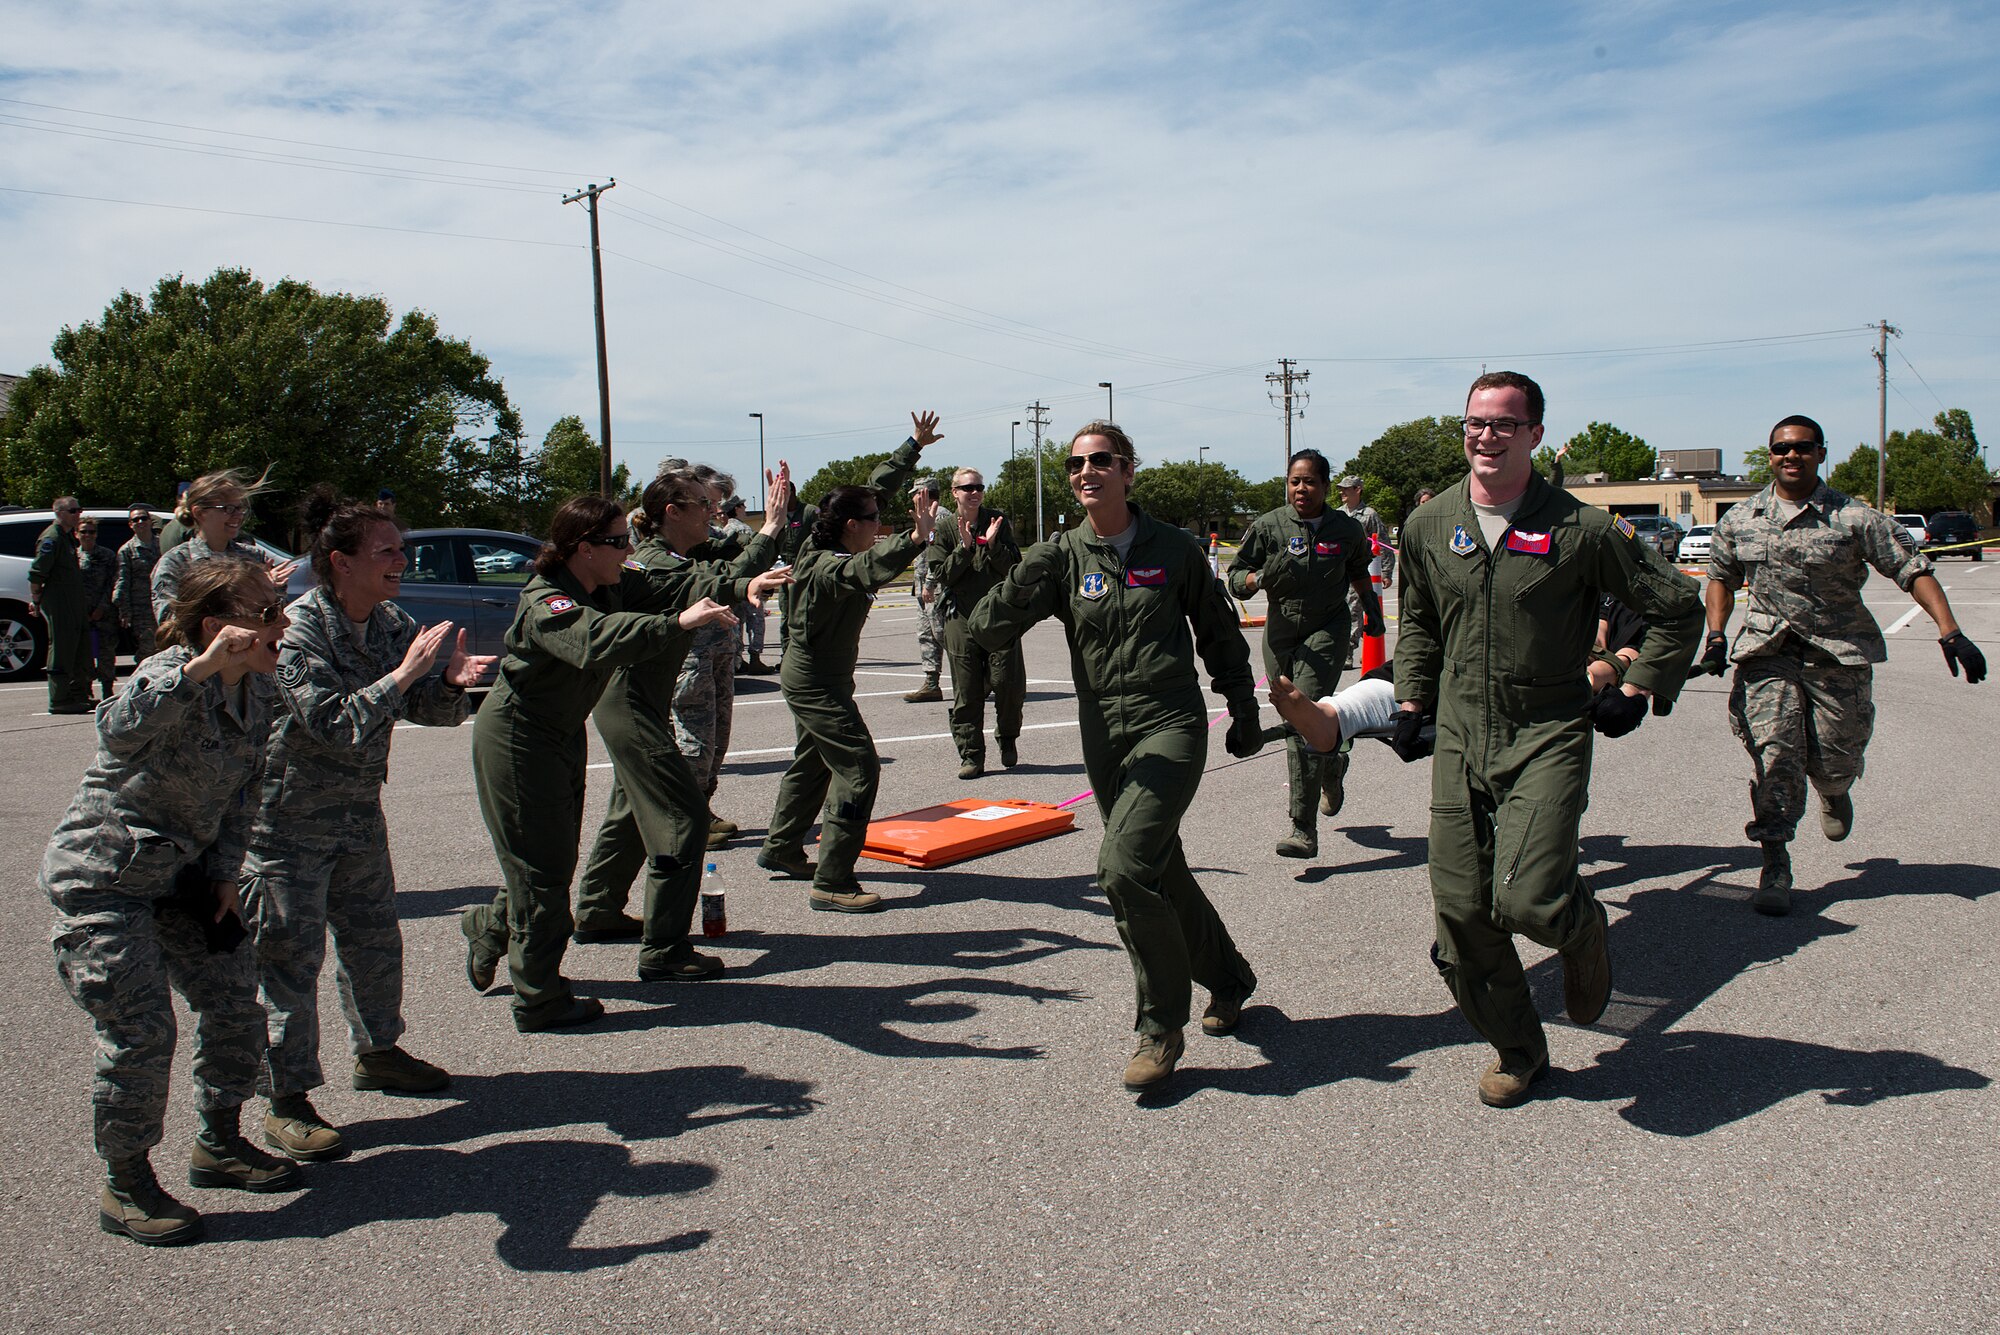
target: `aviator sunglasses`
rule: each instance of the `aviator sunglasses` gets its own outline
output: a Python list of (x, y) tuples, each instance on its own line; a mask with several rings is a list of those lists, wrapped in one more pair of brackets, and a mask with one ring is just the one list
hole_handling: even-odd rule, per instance
[(1118, 456), (1109, 451), (1098, 450), (1082, 455), (1070, 455), (1065, 457), (1064, 466), (1067, 473), (1072, 476), (1079, 474), (1087, 464), (1093, 468), (1102, 471), (1113, 469), (1118, 461)]

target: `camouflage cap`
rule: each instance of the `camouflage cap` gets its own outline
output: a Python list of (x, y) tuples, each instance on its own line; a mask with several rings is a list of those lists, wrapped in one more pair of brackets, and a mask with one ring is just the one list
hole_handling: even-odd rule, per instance
[(1340, 489), (1357, 488), (1363, 486), (1363, 480), (1359, 475), (1348, 474), (1341, 477), (1336, 484)]

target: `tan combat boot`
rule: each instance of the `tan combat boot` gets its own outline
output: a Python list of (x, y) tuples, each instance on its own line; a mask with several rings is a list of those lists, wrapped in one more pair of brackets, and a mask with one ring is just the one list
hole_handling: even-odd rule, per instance
[(199, 1213), (166, 1193), (159, 1185), (148, 1158), (144, 1155), (109, 1164), (107, 1182), (100, 1194), (100, 1227), (107, 1233), (119, 1234), (145, 1245), (164, 1246), (179, 1245), (199, 1240), (203, 1231)]
[(290, 1159), (272, 1156), (250, 1144), (239, 1132), (240, 1107), (202, 1113), (202, 1128), (194, 1141), (189, 1176), (190, 1185), (203, 1188), (228, 1187), (259, 1193), (286, 1192), (302, 1188), (305, 1184), (299, 1166)]
[(1483, 1104), (1496, 1108), (1510, 1108), (1525, 1102), (1530, 1095), (1532, 1085), (1549, 1070), (1546, 1054), (1532, 1063), (1518, 1055), (1500, 1056), (1483, 1074), (1478, 1083), (1478, 1097)]
[(1146, 1092), (1163, 1086), (1171, 1077), (1184, 1051), (1185, 1042), (1182, 1033), (1176, 1031), (1168, 1034), (1142, 1035), (1133, 1056), (1124, 1071), (1122, 1079), (1125, 1089), (1135, 1092)]
[(352, 1082), (353, 1088), (359, 1091), (384, 1091), (402, 1093), (430, 1093), (443, 1090), (450, 1085), (450, 1075), (440, 1067), (411, 1055), (398, 1046), (388, 1049), (360, 1054), (356, 1059)]
[(294, 1160), (305, 1162), (331, 1161), (344, 1157), (349, 1150), (339, 1131), (318, 1114), (304, 1094), (273, 1097), (270, 1111), (263, 1120), (263, 1138), (267, 1145)]

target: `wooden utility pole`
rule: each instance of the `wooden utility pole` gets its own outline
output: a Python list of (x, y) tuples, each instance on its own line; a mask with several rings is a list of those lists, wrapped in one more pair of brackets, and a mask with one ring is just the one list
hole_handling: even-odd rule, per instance
[(1267, 383), (1280, 387), (1268, 392), (1272, 402), (1282, 406), (1284, 414), (1284, 462), (1280, 470), (1281, 477), (1289, 466), (1293, 450), (1292, 424), (1295, 415), (1302, 416), (1304, 403), (1310, 398), (1303, 386), (1310, 376), (1309, 370), (1297, 370), (1295, 359), (1280, 359), (1278, 372), (1266, 374)]
[(1886, 513), (1891, 509), (1886, 492), (1886, 394), (1887, 390), (1886, 343), (1890, 335), (1900, 336), (1900, 330), (1891, 325), (1885, 319), (1877, 322), (1878, 343), (1873, 355), (1878, 362), (1878, 470), (1875, 500), (1876, 508)]
[(608, 370), (597, 202), (600, 195), (615, 187), (616, 183), (614, 178), (603, 187), (593, 184), (561, 201), (566, 205), (580, 200), (585, 201), (589, 219), (593, 282), (597, 362), (600, 408), (600, 494), (609, 497), (612, 493), (612, 445), (609, 412)]
[(1043, 491), (1043, 466), (1044, 462), (1043, 433), (1047, 424), (1047, 409), (1037, 401), (1029, 407), (1029, 422), (1031, 426), (1031, 456), (1035, 482), (1036, 542), (1045, 539)]

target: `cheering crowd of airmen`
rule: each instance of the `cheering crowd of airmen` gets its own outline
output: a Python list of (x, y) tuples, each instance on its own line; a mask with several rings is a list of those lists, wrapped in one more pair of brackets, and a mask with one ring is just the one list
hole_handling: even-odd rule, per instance
[[(1052, 616), (1068, 641), (1084, 763), (1103, 825), (1096, 872), (1134, 971), (1137, 1044), (1121, 1079), (1135, 1093), (1160, 1089), (1180, 1061), (1199, 983), (1204, 1034), (1231, 1034), (1258, 979), (1190, 869), (1179, 831), (1205, 771), (1212, 721), (1199, 670), (1227, 704), (1226, 750), (1244, 759), (1285, 736), (1290, 826), (1278, 854), (1315, 857), (1318, 817), (1340, 810), (1354, 738), (1380, 735), (1404, 761), (1432, 758), (1429, 848), (1437, 969), (1463, 1015), (1496, 1052), (1475, 1088), (1487, 1106), (1518, 1105), (1548, 1068), (1548, 1049), (1512, 936), (1559, 952), (1569, 1019), (1595, 1023), (1611, 995), (1605, 912), (1577, 871), (1594, 736), (1618, 737), (1671, 708), (1689, 672), (1734, 672), (1728, 714), (1752, 761), (1750, 837), (1764, 850), (1756, 910), (1785, 913), (1793, 887), (1788, 847), (1813, 791), (1827, 838), (1847, 838), (1885, 640), (1859, 597), (1869, 568), (1897, 582), (1936, 622), (1947, 667), (1979, 683), (1986, 666), (1901, 526), (1820, 482), (1825, 433), (1807, 417), (1786, 417), (1770, 434), (1774, 483), (1718, 524), (1705, 594), (1616, 517), (1579, 501), (1531, 467), (1543, 434), (1543, 391), (1524, 375), (1498, 371), (1473, 382), (1464, 410), (1467, 477), (1418, 504), (1401, 529), (1395, 660), (1340, 690), (1360, 635), (1384, 626), (1368, 565), (1384, 532), (1359, 490), (1311, 449), (1289, 460), (1284, 505), (1251, 524), (1223, 583), (1195, 538), (1132, 505), (1134, 443), (1110, 421), (1079, 428), (1063, 463), (1086, 522), (1023, 550), (974, 469), (914, 490), (912, 531), (885, 536), (883, 498), (907, 489), (939, 424), (929, 412), (869, 481), (803, 504), (781, 463), (759, 532), (734, 517), (728, 476), (670, 459), (630, 515), (605, 497), (579, 496), (557, 510), (498, 660), (469, 653), (463, 629), (418, 626), (395, 602), (406, 561), (394, 513), (315, 492), (304, 508), (316, 588), (285, 606), (287, 575), (237, 532), (257, 483), (231, 472), (197, 480), (177, 517), (187, 540), (111, 561), (76, 542), (82, 507), (63, 497), (30, 576), (50, 618), (87, 571), (146, 652), (121, 691), (102, 662), (51, 684), (53, 710), (88, 710), (91, 675), (105, 683), (96, 756), (44, 857), (58, 974), (97, 1030), (94, 1144), (108, 1171), (99, 1201), (102, 1228), (150, 1245), (193, 1241), (200, 1216), (161, 1187), (148, 1156), (162, 1137), (179, 991), (195, 1014), (193, 1185), (278, 1193), (303, 1186), (299, 1163), (339, 1158), (348, 1146), (308, 1099), (320, 1084), (318, 980), (331, 932), (357, 1090), (443, 1090), (447, 1072), (401, 1049), (403, 961), (381, 792), (394, 725), (456, 726), (470, 716), (467, 688), (491, 685), (474, 723), (472, 765), (503, 888), (462, 916), (468, 981), (484, 993), (507, 962), (515, 1027), (529, 1033), (591, 1024), (604, 1013), (561, 972), (570, 943), (638, 939), (641, 980), (702, 982), (725, 972), (690, 936), (704, 851), (736, 830), (713, 810), (735, 670), (762, 671), (762, 609), (775, 595), (783, 640), (777, 673), (798, 737), (756, 862), (804, 884), (813, 910), (867, 914), (884, 905), (855, 875), (879, 785), (880, 761), (853, 694), (860, 636), (877, 592), (912, 567), (927, 641), (919, 700), (937, 700), (947, 658), (961, 779), (984, 774), (987, 694), (1000, 765), (1016, 765), (1026, 673), (1020, 638)], [(571, 908), (584, 815), (588, 722), (613, 759), (614, 784)], [(1269, 604), (1262, 665), (1284, 730), (1266, 730), (1235, 601), (1262, 593)], [(256, 1093), (269, 1101), (259, 1146), (242, 1132), (241, 1107)], [(1743, 631), (1727, 636), (1739, 590), (1747, 590)]]

